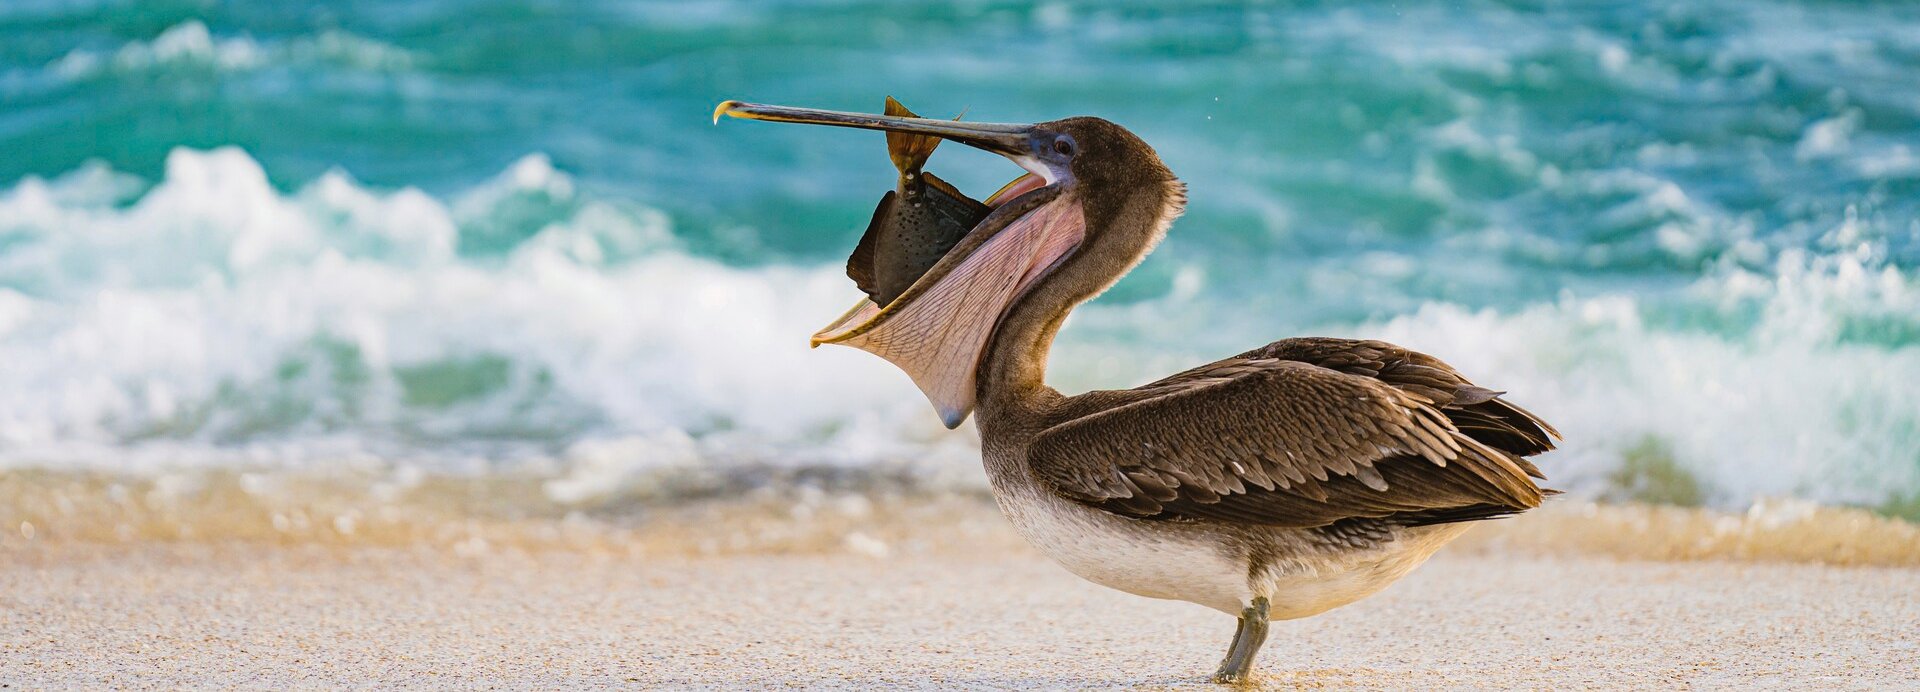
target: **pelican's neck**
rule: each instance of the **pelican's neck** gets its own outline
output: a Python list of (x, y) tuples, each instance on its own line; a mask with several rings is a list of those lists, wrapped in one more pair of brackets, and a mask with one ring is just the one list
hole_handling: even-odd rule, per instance
[(1137, 184), (1092, 186), (1061, 198), (1060, 203), (1081, 204), (1086, 225), (1085, 240), (1062, 264), (1013, 304), (998, 325), (977, 372), (979, 426), (984, 430), (1010, 418), (1031, 417), (1061, 396), (1044, 382), (1051, 345), (1068, 314), (1081, 303), (1099, 294), (1131, 270), (1163, 237), (1166, 227), (1185, 208), (1184, 186), (1168, 174)]
[(978, 376), (978, 396), (977, 415), (981, 426), (989, 426), (1002, 415), (1028, 413), (1037, 410), (1060, 394), (1045, 383), (1046, 368), (1052, 344), (1067, 315), (1080, 301), (1052, 300), (1042, 303), (1038, 291), (1027, 300), (1022, 300), (999, 326), (981, 362)]

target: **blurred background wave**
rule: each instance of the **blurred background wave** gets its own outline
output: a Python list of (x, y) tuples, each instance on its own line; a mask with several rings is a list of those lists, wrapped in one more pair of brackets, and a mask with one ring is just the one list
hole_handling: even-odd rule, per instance
[[(211, 468), (263, 473), (348, 468), (378, 476), (531, 474), (551, 503), (593, 503), (675, 468), (749, 475), (804, 469), (893, 474), (983, 486), (972, 435), (946, 432), (906, 378), (883, 361), (846, 349), (807, 350), (806, 337), (859, 297), (839, 267), (893, 176), (878, 134), (707, 121), (714, 103), (729, 98), (872, 112), (889, 93), (926, 115), (1010, 122), (1099, 114), (1139, 132), (1193, 188), (1190, 211), (1140, 269), (1070, 321), (1052, 365), (1063, 389), (1124, 386), (1294, 334), (1379, 337), (1438, 355), (1560, 425), (1568, 443), (1542, 464), (1558, 486), (1594, 496), (1727, 506), (1779, 495), (1920, 514), (1920, 4), (1786, 1), (1250, 4), (773, 2), (309, 1), (262, 3), (11, 0), (0, 16), (0, 466), (141, 475)], [(948, 146), (930, 168), (981, 197), (1018, 172), (993, 156)]]

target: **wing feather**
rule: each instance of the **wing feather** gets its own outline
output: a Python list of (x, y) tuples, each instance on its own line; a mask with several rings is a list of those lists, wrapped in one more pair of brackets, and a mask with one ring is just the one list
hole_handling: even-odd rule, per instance
[(1537, 506), (1546, 492), (1533, 482), (1540, 470), (1522, 457), (1550, 449), (1557, 432), (1532, 414), (1501, 399), (1498, 392), (1473, 385), (1440, 360), (1378, 341), (1294, 338), (1194, 369), (1133, 390), (1082, 395), (1088, 403), (1037, 435), (1028, 449), (1028, 463), (1041, 480), (1063, 497), (1119, 514), (1144, 519), (1206, 519), (1309, 528), (1352, 518), (1402, 516), (1410, 522), (1436, 523), (1506, 515)]

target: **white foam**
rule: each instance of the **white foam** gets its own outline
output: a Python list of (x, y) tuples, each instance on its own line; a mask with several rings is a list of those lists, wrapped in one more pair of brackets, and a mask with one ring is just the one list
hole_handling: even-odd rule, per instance
[(1816, 121), (1807, 126), (1795, 148), (1795, 161), (1805, 162), (1821, 158), (1837, 157), (1851, 152), (1851, 137), (1860, 130), (1864, 117), (1858, 109), (1851, 109), (1842, 114)]
[(109, 71), (136, 72), (169, 67), (198, 66), (221, 71), (244, 71), (277, 64), (325, 64), (371, 71), (395, 71), (409, 69), (417, 62), (410, 52), (388, 44), (336, 30), (284, 40), (261, 42), (248, 36), (218, 37), (199, 19), (190, 19), (170, 27), (148, 40), (133, 40), (112, 51), (74, 49), (47, 67), (52, 73), (68, 79), (86, 78)]
[[(78, 463), (95, 455), (168, 464), (204, 449), (205, 457), (308, 460), (354, 454), (422, 453), (405, 442), (425, 434), (427, 450), (517, 429), (537, 449), (542, 435), (578, 441), (699, 432), (702, 454), (802, 462), (866, 463), (912, 457), (936, 427), (910, 382), (878, 361), (844, 349), (807, 350), (805, 336), (838, 314), (853, 295), (829, 268), (734, 269), (667, 249), (609, 267), (599, 262), (670, 236), (657, 212), (626, 214), (610, 204), (587, 204), (519, 246), (501, 262), (467, 263), (457, 258), (458, 215), (480, 215), (507, 190), (567, 191), (565, 181), (541, 157), (524, 161), (453, 206), (413, 190), (378, 193), (333, 172), (287, 196), (271, 189), (257, 163), (235, 148), (204, 152), (182, 149), (168, 158), (166, 178), (126, 209), (61, 204), (42, 181), (0, 194), (0, 219), (33, 239), (0, 257), (0, 277), (32, 290), (0, 294), (0, 357), (13, 365), (0, 373), (0, 431), (8, 461)], [(505, 382), (444, 406), (407, 402), (406, 370), (489, 359), (505, 362)], [(556, 486), (561, 497), (585, 497), (582, 481)], [(161, 450), (145, 456), (122, 453), (127, 444)]]
[(1920, 283), (1892, 267), (1876, 267), (1856, 256), (1815, 256), (1788, 252), (1769, 275), (1733, 272), (1700, 282), (1694, 293), (1732, 312), (1757, 308), (1759, 323), (1732, 335), (1648, 324), (1656, 306), (1627, 295), (1564, 300), (1507, 315), (1440, 304), (1356, 332), (1437, 354), (1486, 386), (1510, 390), (1511, 396), (1558, 426), (1568, 437), (1563, 448), (1542, 463), (1561, 488), (1599, 489), (1630, 449), (1655, 439), (1723, 505), (1738, 506), (1759, 497), (1792, 495), (1832, 502), (1876, 504), (1920, 492), (1920, 470), (1912, 462), (1920, 446), (1920, 392), (1906, 383), (1920, 382), (1920, 350), (1850, 342), (1842, 338), (1845, 319), (1878, 316), (1920, 325)]
[[(375, 191), (336, 171), (283, 195), (245, 152), (181, 150), (169, 155), (164, 178), (133, 199), (125, 176), (95, 167), (54, 180), (27, 180), (0, 194), (0, 230), (16, 239), (1, 262), (0, 334), (0, 463), (141, 470), (184, 466), (423, 465), (469, 470), (532, 469), (548, 474), (551, 500), (578, 504), (656, 482), (659, 472), (740, 464), (898, 466), (967, 486), (982, 482), (973, 435), (945, 431), (906, 377), (882, 361), (846, 348), (807, 349), (806, 338), (856, 296), (836, 266), (733, 268), (677, 250), (666, 218), (655, 211), (590, 199), (545, 157), (528, 157), (452, 203), (415, 190)], [(1920, 351), (1863, 338), (1860, 325), (1920, 326), (1920, 283), (1885, 259), (1875, 228), (1832, 231), (1827, 253), (1783, 252), (1761, 271), (1730, 263), (1680, 296), (1586, 295), (1503, 313), (1436, 303), (1382, 323), (1310, 331), (1389, 339), (1439, 356), (1560, 425), (1568, 441), (1543, 464), (1563, 489), (1598, 490), (1632, 447), (1655, 438), (1724, 505), (1778, 494), (1868, 504), (1919, 491)], [(1054, 360), (1063, 385), (1133, 385), (1201, 360), (1184, 357), (1186, 331), (1240, 325), (1207, 341), (1249, 347), (1286, 335), (1208, 296), (1198, 269), (1175, 280), (1178, 291), (1157, 301), (1085, 309)], [(552, 222), (496, 257), (463, 257), (461, 231), (533, 196), (562, 211)], [(1620, 190), (1639, 214), (1702, 215), (1695, 201), (1662, 192), (1660, 180), (1615, 176), (1569, 178), (1568, 184)], [(1361, 260), (1390, 270), (1410, 260), (1382, 255)], [(1685, 313), (1719, 316), (1697, 328)]]

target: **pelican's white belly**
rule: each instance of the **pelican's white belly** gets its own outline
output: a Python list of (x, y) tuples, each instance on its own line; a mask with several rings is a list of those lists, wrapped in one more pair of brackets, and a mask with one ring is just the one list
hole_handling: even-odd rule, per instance
[(1282, 620), (1309, 617), (1359, 600), (1376, 593), (1397, 581), (1425, 561), (1441, 547), (1466, 531), (1471, 524), (1458, 523), (1404, 530), (1391, 542), (1374, 548), (1324, 556), (1317, 560), (1278, 565), (1256, 578), (1253, 590), (1268, 596), (1270, 604), (1269, 619)]
[[(996, 489), (996, 498), (1019, 534), (1074, 574), (1097, 584), (1145, 597), (1188, 601), (1238, 616), (1255, 596), (1269, 598), (1269, 618), (1279, 620), (1308, 617), (1371, 596), (1405, 575), (1469, 527), (1464, 523), (1405, 530), (1393, 540), (1370, 548), (1340, 549), (1312, 539), (1306, 530), (1277, 528), (1236, 539), (1205, 524), (1128, 519), (1032, 488)], [(1268, 563), (1256, 570), (1240, 542), (1259, 541)]]
[(1028, 541), (1076, 575), (1100, 585), (1145, 597), (1189, 601), (1238, 616), (1254, 595), (1249, 587), (1246, 561), (1233, 556), (1198, 532), (1183, 526), (1158, 521), (1150, 526), (1047, 494), (995, 492), (1000, 506), (1018, 532)]

